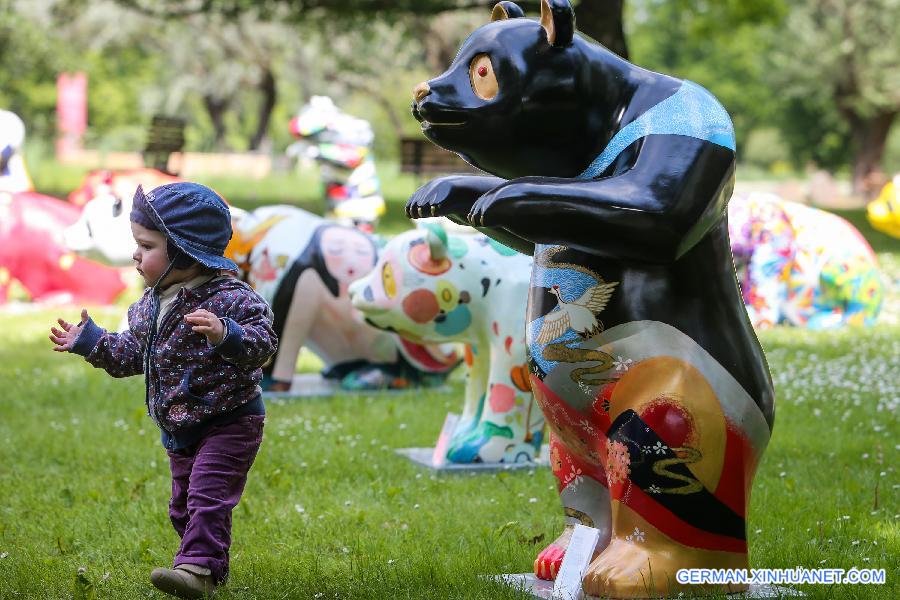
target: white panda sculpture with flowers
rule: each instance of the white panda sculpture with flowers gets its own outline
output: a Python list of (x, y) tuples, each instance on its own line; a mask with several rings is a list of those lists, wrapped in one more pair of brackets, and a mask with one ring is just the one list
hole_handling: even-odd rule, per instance
[(349, 290), (353, 305), (365, 315), (368, 323), (418, 343), (466, 343), (466, 363), (469, 369), (463, 412), (449, 443), (446, 460), (456, 463), (509, 463), (535, 460), (543, 437), (544, 419), (531, 394), (526, 363), (524, 311), (527, 302), (532, 258), (516, 252), (483, 235), (449, 235), (440, 225), (429, 223), (421, 228), (398, 235), (385, 246), (372, 272), (352, 284)]

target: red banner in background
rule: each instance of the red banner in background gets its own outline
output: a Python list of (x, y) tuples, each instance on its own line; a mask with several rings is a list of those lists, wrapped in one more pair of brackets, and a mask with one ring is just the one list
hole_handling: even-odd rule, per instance
[(87, 127), (87, 78), (85, 72), (61, 73), (57, 81), (57, 126), (59, 133), (56, 150), (58, 158), (78, 152), (82, 149), (82, 137)]

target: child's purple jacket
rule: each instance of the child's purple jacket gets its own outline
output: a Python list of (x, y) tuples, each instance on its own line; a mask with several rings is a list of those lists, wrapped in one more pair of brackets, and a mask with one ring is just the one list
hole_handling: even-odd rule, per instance
[[(145, 360), (149, 368), (146, 374), (148, 413), (165, 432), (176, 434), (214, 420), (260, 398), (261, 367), (276, 350), (277, 339), (272, 327), (272, 312), (264, 300), (245, 283), (231, 277), (217, 278), (194, 289), (181, 288), (163, 319), (148, 355), (145, 354), (154, 306), (158, 302), (150, 288), (128, 310), (129, 330), (122, 333), (107, 332), (89, 319), (71, 351), (85, 356), (88, 362), (115, 377), (126, 377), (144, 372)], [(220, 345), (211, 346), (204, 335), (192, 331), (192, 326), (184, 321), (184, 316), (198, 309), (205, 309), (220, 317), (228, 329)]]

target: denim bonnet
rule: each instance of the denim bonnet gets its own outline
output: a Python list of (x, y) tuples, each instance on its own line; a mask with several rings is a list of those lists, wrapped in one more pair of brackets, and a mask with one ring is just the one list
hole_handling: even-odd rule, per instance
[(222, 256), (232, 236), (230, 211), (224, 200), (212, 190), (202, 185), (189, 182), (178, 182), (157, 187), (145, 193), (139, 184), (135, 193), (130, 219), (137, 224), (160, 231), (175, 248), (208, 268), (235, 272), (239, 270), (235, 262)]

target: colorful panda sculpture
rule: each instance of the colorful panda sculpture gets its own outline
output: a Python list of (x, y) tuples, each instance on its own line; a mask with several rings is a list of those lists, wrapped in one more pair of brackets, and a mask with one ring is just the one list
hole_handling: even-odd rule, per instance
[(867, 207), (867, 218), (872, 227), (879, 231), (900, 240), (900, 174), (898, 174), (885, 184), (878, 196)]
[(273, 325), (281, 343), (272, 362), (264, 368), (264, 390), (289, 391), (301, 345), (309, 347), (324, 363), (323, 377), (340, 381), (348, 389), (403, 388), (440, 383), (459, 361), (455, 352), (417, 344), (365, 324), (362, 315), (352, 309), (348, 292), (349, 285), (370, 272), (378, 259), (378, 247), (372, 237), (352, 227), (339, 225), (297, 208), (288, 206), (271, 206), (240, 214), (234, 223), (234, 234), (226, 252), (241, 268), (246, 279), (272, 307), (275, 317)]
[(755, 193), (732, 198), (728, 207), (730, 240), (736, 269), (747, 311), (754, 326), (759, 329), (782, 323), (814, 329), (836, 328), (845, 325), (873, 325), (880, 310), (883, 293), (876, 256), (860, 232), (844, 219), (822, 210), (783, 200), (771, 194)]
[(385, 211), (385, 203), (380, 191), (380, 185), (371, 151), (374, 135), (369, 122), (342, 112), (328, 96), (313, 96), (310, 100), (289, 123), (289, 130), (299, 141), (288, 149), (291, 155), (303, 155), (316, 161), (319, 165), (329, 217), (342, 224), (355, 226), (371, 233), (378, 219)]
[(356, 281), (350, 289), (353, 306), (363, 313), (369, 323), (416, 342), (436, 344), (459, 342), (467, 345), (469, 370), (463, 412), (449, 444), (446, 459), (456, 463), (501, 463), (535, 461), (543, 436), (544, 419), (533, 402), (528, 379), (524, 333), (524, 312), (527, 299), (531, 260), (483, 235), (448, 235), (440, 225), (429, 223), (426, 227), (404, 233), (390, 240), (370, 274)]
[(16, 193), (23, 192), (33, 192), (34, 188), (22, 155), (22, 148), (25, 136), (25, 125), (18, 115), (10, 111), (0, 109), (0, 192)]
[[(575, 523), (591, 524), (602, 532), (600, 550), (582, 580), (587, 595), (644, 598), (699, 590), (677, 583), (676, 572), (684, 568), (748, 568), (746, 515), (754, 472), (771, 435), (775, 397), (765, 358), (745, 311), (732, 264), (725, 210), (733, 188), (735, 166), (734, 133), (728, 114), (712, 95), (697, 84), (638, 68), (575, 32), (574, 12), (567, 0), (543, 0), (540, 21), (529, 20), (513, 2), (499, 2), (490, 22), (469, 36), (446, 72), (415, 88), (413, 112), (428, 139), (457, 154), (491, 176), (454, 175), (436, 179), (419, 189), (406, 205), (409, 216), (441, 216), (472, 225), (502, 243), (534, 257), (526, 324), (532, 387), (550, 428), (551, 464), (558, 481), (568, 527), (537, 556), (534, 570), (543, 579), (555, 576)], [(726, 585), (724, 591), (738, 591), (746, 586)]]

